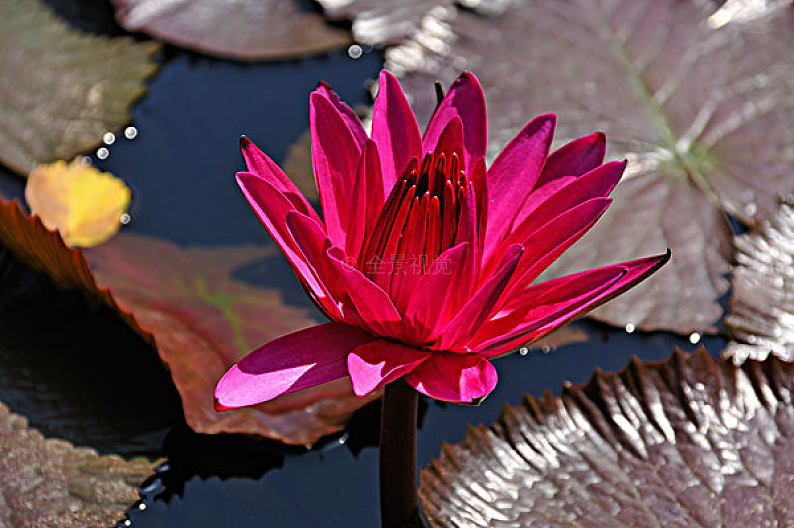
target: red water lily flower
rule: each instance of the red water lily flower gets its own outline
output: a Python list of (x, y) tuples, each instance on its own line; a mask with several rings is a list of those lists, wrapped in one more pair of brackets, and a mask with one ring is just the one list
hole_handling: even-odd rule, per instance
[(486, 170), (486, 114), (484, 94), (476, 76), (465, 72), (451, 86), (422, 136), (413, 113), (396, 78), (389, 71), (381, 71), (369, 138), (356, 115), (323, 83), (309, 97), (312, 159), (323, 213), (322, 219), (278, 166), (245, 138), (241, 148), (249, 171), (236, 175), (243, 193), (285, 255), (308, 294), (332, 322), (295, 332), (263, 345), (231, 368), (218, 383), (215, 394), (218, 410), (247, 406), (349, 375), (356, 395), (363, 396), (401, 377), (418, 391), (431, 397), (452, 402), (475, 402), (491, 393), (498, 376), (490, 360), (537, 339), (643, 280), (668, 260), (669, 253), (587, 271), (533, 285), (539, 274), (588, 230), (610, 205), (609, 195), (626, 167), (623, 161), (604, 163), (605, 137), (600, 132), (574, 140), (549, 154), (557, 118), (551, 114), (538, 116), (527, 124)]

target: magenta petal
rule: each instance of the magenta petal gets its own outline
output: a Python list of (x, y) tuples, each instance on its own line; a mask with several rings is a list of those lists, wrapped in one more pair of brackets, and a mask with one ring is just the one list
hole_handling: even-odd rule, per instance
[(353, 110), (345, 103), (341, 99), (331, 87), (331, 86), (321, 80), (316, 89), (317, 92), (325, 96), (336, 108), (345, 122), (349, 130), (361, 148), (363, 148), (365, 142), (368, 138), (360, 120)]
[(470, 244), (463, 243), (449, 249), (436, 258), (432, 265), (418, 281), (414, 296), (410, 300), (405, 311), (405, 319), (414, 330), (413, 339), (419, 342), (435, 339), (446, 321), (449, 314), (455, 314), (454, 307), (450, 300), (457, 288), (469, 256), (473, 249)]
[(351, 199), (349, 205), (349, 226), (346, 234), (345, 253), (356, 260), (361, 250), (365, 235), (375, 228), (376, 221), (384, 202), (384, 195), (380, 161), (376, 144), (371, 139), (366, 139), (362, 156), (358, 168), (353, 191), (353, 196), (363, 198), (366, 203), (362, 203), (360, 199)]
[(478, 159), (485, 156), (487, 135), (486, 107), (485, 98), (482, 88), (476, 76), (468, 72), (464, 72), (454, 82), (433, 115), (422, 139), (422, 151), (426, 152), (434, 149), (443, 131), (451, 119), (458, 115), (461, 119), (463, 126), (465, 161), (466, 167), (473, 167)]
[(488, 197), (488, 219), (485, 249), (486, 255), (502, 241), (522, 207), (526, 198), (534, 187), (542, 169), (550, 148), (556, 125), (556, 117), (553, 113), (537, 117), (528, 123), (508, 144), (489, 168), (487, 175)]
[[(287, 223), (297, 242), (305, 249), (306, 256), (314, 266), (328, 273), (323, 277), (327, 287), (337, 301), (347, 298), (353, 303), (357, 317), (375, 333), (386, 337), (401, 338), (401, 316), (386, 292), (366, 277), (347, 260), (343, 252), (324, 238), (321, 224), (305, 216), (291, 213), (287, 218)], [(319, 248), (325, 249), (324, 255), (320, 253)], [(343, 307), (343, 317), (345, 317), (345, 307)]]
[[(434, 153), (439, 154), (444, 153), (447, 157), (447, 163), (449, 163), (453, 153), (457, 155), (462, 165), (464, 163), (463, 132), (463, 124), (459, 116), (454, 116), (448, 123), (439, 137), (438, 142), (434, 149)], [(460, 167), (465, 170), (465, 167)]]
[(406, 375), (417, 367), (430, 356), (431, 352), (393, 342), (382, 340), (378, 340), (359, 346), (347, 356), (347, 366), (352, 382), (354, 392), (357, 396), (362, 397), (394, 380)]
[(237, 181), (247, 200), (272, 237), (286, 257), (296, 275), (322, 309), (331, 317), (338, 315), (338, 311), (328, 297), (328, 292), (317, 276), (315, 270), (307, 262), (304, 256), (296, 244), (288, 228), (286, 220), (288, 215), (292, 214), (305, 218), (309, 221), (319, 222), (296, 211), (293, 203), (289, 200), (271, 184), (255, 175), (240, 172), (237, 176)]
[(512, 277), (504, 298), (510, 299), (514, 291), (524, 288), (533, 281), (565, 251), (584, 235), (595, 223), (606, 210), (612, 202), (612, 198), (594, 198), (564, 212), (548, 222), (522, 242), (525, 251)]
[(283, 336), (256, 349), (227, 371), (218, 383), (215, 390), (216, 408), (226, 410), (261, 403), (285, 394), (341, 378), (348, 374), (346, 363), (347, 355), (358, 346), (376, 339), (366, 332), (348, 325), (336, 323), (326, 323)]
[[(471, 347), (490, 357), (495, 357), (509, 351), (516, 346), (537, 340), (580, 315), (597, 307), (634, 286), (661, 268), (670, 259), (670, 251), (664, 254), (644, 258), (570, 275), (532, 286), (510, 302), (514, 307), (524, 303), (529, 307), (519, 325), (510, 332), (493, 332), (490, 339), (482, 340), (488, 329), (475, 337), (476, 344)], [(603, 285), (597, 286), (598, 278), (603, 278)], [(587, 293), (587, 287), (592, 287), (592, 292)], [(569, 298), (566, 302), (564, 296)]]
[(246, 137), (242, 136), (240, 140), (241, 153), (250, 172), (269, 183), (293, 203), (297, 211), (312, 217), (318, 218), (313, 208), (292, 181), (281, 169), (278, 165), (274, 162)]
[(336, 246), (344, 247), (349, 223), (349, 205), (352, 195), (358, 166), (361, 155), (361, 147), (356, 141), (338, 110), (327, 97), (316, 91), (310, 95), (310, 121), (312, 161), (326, 228), (330, 239)]
[(550, 154), (534, 187), (538, 188), (558, 178), (568, 176), (579, 176), (597, 167), (603, 163), (606, 150), (606, 137), (601, 131), (574, 140), (561, 147)]
[(461, 354), (446, 352), (433, 352), (430, 357), (410, 373), (403, 378), (418, 391), (435, 399), (458, 403), (478, 403), (492, 391), (496, 385), (498, 378), (495, 368), (488, 360), (477, 354)]
[(444, 328), (441, 333), (437, 348), (444, 350), (460, 350), (470, 336), (474, 335), (488, 317), (498, 301), (510, 279), (524, 251), (523, 246), (516, 244), (506, 251), (499, 267), (493, 275), (486, 280), (473, 296)]
[[(520, 213), (517, 223), (501, 244), (501, 247), (508, 247), (513, 244), (522, 242), (544, 224), (565, 211), (593, 198), (608, 196), (617, 184), (626, 166), (624, 161), (614, 161), (600, 166), (572, 181), (532, 209), (525, 206)], [(490, 256), (495, 257), (499, 256), (499, 251), (495, 248)]]
[(418, 125), (415, 116), (397, 79), (392, 73), (383, 69), (380, 74), (378, 91), (374, 104), (372, 119), (372, 138), (377, 145), (381, 160), (384, 195), (389, 192), (412, 158), (421, 158), (421, 138)]

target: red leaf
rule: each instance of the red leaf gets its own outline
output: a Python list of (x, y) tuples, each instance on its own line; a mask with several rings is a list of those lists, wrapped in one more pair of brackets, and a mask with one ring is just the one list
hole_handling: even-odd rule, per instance
[(223, 373), (258, 344), (314, 323), (303, 310), (284, 305), (278, 293), (270, 289), (250, 286), (229, 276), (235, 268), (271, 254), (270, 248), (237, 248), (183, 249), (160, 239), (122, 233), (106, 244), (85, 252), (66, 247), (59, 235), (44, 228), (38, 218), (26, 215), (17, 202), (0, 202), (0, 242), (14, 251), (21, 260), (46, 273), (61, 287), (82, 290), (114, 309), (134, 329), (153, 343), (169, 370), (182, 399), (186, 420), (193, 429), (202, 433), (240, 433), (259, 434), (291, 444), (310, 444), (325, 435), (341, 430), (352, 412), (380, 395), (375, 393), (364, 399), (355, 397), (347, 378), (281, 397), (262, 405), (221, 413), (215, 411), (212, 397), (214, 386)]

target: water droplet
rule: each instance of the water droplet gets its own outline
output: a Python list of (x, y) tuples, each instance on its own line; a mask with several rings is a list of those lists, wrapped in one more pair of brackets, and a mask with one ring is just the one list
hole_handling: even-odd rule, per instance
[(123, 525), (128, 527), (132, 525), (132, 521), (129, 519), (127, 519), (122, 523), (125, 524)]
[(120, 217), (119, 220), (121, 224), (125, 225), (129, 224), (131, 220), (131, 216), (127, 213), (123, 213)]
[(363, 49), (357, 44), (352, 44), (348, 49), (348, 54), (351, 58), (356, 59), (360, 58), (361, 57), (363, 53)]
[(110, 153), (108, 149), (104, 147), (100, 147), (96, 152), (96, 156), (101, 160), (107, 159)]
[(625, 327), (626, 332), (630, 334), (634, 332), (635, 330), (635, 325), (632, 323), (627, 323)]
[(107, 145), (111, 145), (115, 142), (116, 138), (115, 134), (111, 132), (106, 132), (103, 136), (103, 143)]
[(142, 511), (146, 509), (147, 508), (146, 504), (142, 502), (138, 505), (138, 509)]
[(86, 166), (90, 166), (92, 165), (92, 161), (90, 157), (88, 156), (82, 156), (81, 159), (81, 163)]
[(124, 131), (124, 134), (127, 139), (130, 140), (134, 139), (138, 134), (138, 131), (136, 127), (132, 126), (128, 126)]
[(529, 353), (529, 349), (526, 347), (522, 347), (519, 349), (519, 353), (521, 356), (525, 356)]
[(542, 354), (546, 355), (550, 353), (551, 351), (551, 346), (547, 345), (544, 345), (541, 349)]
[(691, 344), (695, 344), (699, 343), (701, 339), (701, 335), (697, 332), (690, 333), (689, 340)]

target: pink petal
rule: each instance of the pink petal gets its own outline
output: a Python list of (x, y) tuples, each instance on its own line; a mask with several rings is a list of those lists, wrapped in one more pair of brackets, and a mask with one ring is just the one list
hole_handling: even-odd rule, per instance
[[(464, 152), (463, 143), (464, 137), (463, 128), (463, 124), (459, 116), (455, 115), (448, 123), (439, 137), (438, 142), (434, 149), (434, 153), (439, 154), (444, 153), (447, 157), (447, 164), (449, 164), (453, 153), (457, 154), (459, 161), (464, 164)], [(465, 166), (460, 168), (465, 170)]]
[(504, 149), (492, 164), (487, 174), (488, 198), (488, 220), (485, 247), (486, 254), (490, 254), (493, 248), (500, 244), (534, 186), (543, 167), (552, 141), (556, 125), (556, 115), (547, 113), (531, 120)]
[(286, 221), (288, 215), (293, 214), (314, 222), (319, 222), (296, 211), (293, 201), (289, 200), (271, 184), (265, 180), (255, 175), (246, 173), (238, 173), (237, 182), (249, 203), (285, 256), (296, 275), (318, 305), (331, 318), (339, 316), (338, 310), (330, 298), (328, 292), (317, 275), (315, 269), (308, 264), (289, 231)]
[[(615, 161), (602, 165), (572, 181), (532, 209), (527, 210), (526, 205), (521, 214), (525, 216), (521, 222), (515, 226), (500, 245), (502, 249), (524, 240), (547, 222), (565, 211), (593, 198), (608, 196), (620, 179), (626, 165), (624, 161)], [(488, 258), (498, 258), (501, 250), (494, 248)]]
[(564, 212), (548, 222), (522, 242), (525, 251), (507, 288), (504, 298), (508, 299), (512, 297), (514, 292), (525, 288), (533, 281), (564, 252), (569, 248), (587, 232), (607, 209), (612, 202), (612, 198), (594, 198)]
[(274, 162), (246, 137), (242, 136), (240, 140), (241, 151), (245, 162), (250, 172), (269, 183), (293, 203), (297, 211), (312, 217), (318, 218), (313, 208), (292, 181), (281, 169), (278, 165)]
[(605, 136), (601, 131), (573, 140), (550, 154), (545, 164), (535, 187), (538, 188), (558, 178), (566, 176), (579, 176), (597, 167), (603, 163), (606, 149), (606, 141)]
[(464, 243), (455, 246), (447, 250), (438, 257), (419, 280), (415, 289), (415, 294), (410, 300), (405, 311), (405, 318), (414, 331), (411, 337), (412, 342), (424, 343), (436, 338), (441, 329), (441, 325), (447, 321), (449, 316), (456, 313), (457, 307), (453, 306), (450, 300), (456, 289), (472, 248), (469, 244)]
[(452, 85), (431, 119), (422, 140), (422, 149), (423, 153), (434, 149), (442, 132), (452, 118), (460, 116), (463, 126), (465, 161), (466, 167), (473, 167), (477, 160), (485, 155), (487, 135), (486, 106), (484, 93), (478, 79), (472, 74), (468, 72), (463, 72)]
[(364, 198), (365, 204), (357, 199), (351, 199), (349, 205), (349, 225), (346, 236), (345, 253), (356, 260), (361, 252), (365, 234), (373, 230), (384, 201), (383, 185), (381, 173), (381, 165), (376, 144), (371, 139), (366, 139), (362, 156), (358, 168), (352, 196)]
[(486, 320), (499, 299), (512, 275), (524, 250), (523, 246), (517, 244), (507, 250), (497, 271), (488, 278), (454, 318), (443, 329), (436, 348), (444, 350), (460, 349), (462, 344), (466, 342), (470, 336), (474, 335), (480, 327)]
[(349, 203), (352, 198), (353, 188), (361, 154), (361, 148), (348, 128), (342, 116), (330, 100), (316, 90), (310, 97), (310, 121), (312, 158), (316, 181), (323, 212), (323, 216), (329, 237), (336, 246), (344, 247), (349, 221)]
[(433, 352), (430, 357), (409, 374), (404, 377), (405, 381), (422, 393), (435, 399), (458, 403), (478, 403), (492, 391), (496, 385), (498, 378), (496, 371), (490, 362), (478, 354), (461, 354), (446, 352)]
[(345, 103), (341, 99), (331, 87), (326, 83), (321, 80), (316, 89), (317, 92), (325, 96), (336, 108), (345, 122), (349, 130), (361, 148), (363, 148), (365, 142), (368, 138), (360, 120), (353, 110)]
[(519, 294), (509, 299), (505, 307), (479, 331), (473, 340), (473, 349), (477, 350), (516, 336), (524, 334), (532, 329), (571, 313), (591, 300), (596, 298), (619, 280), (624, 275), (625, 269), (608, 269), (590, 270), (574, 276), (560, 278), (531, 286)]
[[(521, 324), (508, 334), (503, 334), (482, 342), (480, 334), (474, 339), (480, 342), (471, 345), (473, 349), (479, 351), (489, 357), (495, 357), (509, 351), (516, 346), (538, 340), (576, 317), (593, 309), (631, 288), (661, 268), (671, 258), (669, 249), (665, 254), (653, 256), (574, 274), (536, 285), (526, 290), (521, 299), (515, 298), (514, 305), (526, 301), (532, 308), (525, 315)], [(538, 308), (536, 298), (541, 286), (547, 291), (561, 287), (556, 293), (564, 292), (567, 287), (570, 294), (575, 295), (577, 291), (577, 286), (586, 285), (590, 279), (610, 273), (620, 273), (620, 277), (601, 288), (596, 288), (590, 296), (585, 295), (579, 302), (571, 302), (569, 306), (561, 306), (557, 312), (544, 313), (542, 307)]]
[[(295, 239), (311, 264), (320, 270), (328, 272), (322, 277), (329, 291), (333, 293), (336, 300), (341, 301), (345, 296), (352, 302), (357, 316), (377, 335), (398, 339), (402, 336), (401, 316), (386, 292), (356, 269), (340, 249), (332, 245), (325, 235), (320, 224), (305, 216), (291, 213), (287, 218), (287, 224)], [(342, 317), (346, 317), (344, 305)]]
[(456, 308), (462, 306), (464, 302), (470, 298), (479, 280), (480, 263), (478, 221), (476, 203), (476, 196), (473, 183), (469, 182), (466, 195), (461, 203), (455, 244), (469, 243), (471, 249), (467, 252), (460, 278), (456, 283), (452, 304)]
[(418, 125), (415, 116), (396, 77), (390, 71), (382, 70), (379, 77), (379, 88), (374, 104), (372, 120), (372, 138), (377, 145), (381, 160), (384, 195), (388, 194), (399, 176), (401, 176), (411, 159), (421, 157), (421, 138)]
[(336, 323), (326, 323), (283, 336), (256, 349), (227, 371), (217, 385), (215, 391), (216, 409), (225, 410), (261, 403), (285, 394), (341, 378), (347, 375), (346, 359), (348, 354), (358, 346), (376, 339), (366, 332), (348, 325)]
[(389, 341), (377, 340), (360, 346), (353, 350), (347, 357), (347, 366), (352, 382), (354, 392), (357, 396), (362, 397), (379, 388), (411, 372), (430, 356), (431, 352)]
[(565, 145), (550, 155), (534, 188), (524, 203), (515, 220), (513, 225), (517, 227), (540, 204), (562, 188), (566, 186), (578, 177), (588, 173), (600, 166), (603, 161), (606, 146), (604, 133), (596, 133), (575, 140)]

